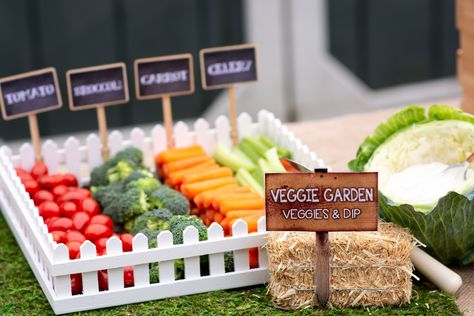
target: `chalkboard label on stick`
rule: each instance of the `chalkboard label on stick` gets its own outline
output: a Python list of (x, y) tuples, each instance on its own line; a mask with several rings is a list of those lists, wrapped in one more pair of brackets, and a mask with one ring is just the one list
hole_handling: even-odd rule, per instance
[(71, 110), (75, 111), (93, 108), (98, 106), (122, 104), (129, 102), (129, 97), (126, 67), (124, 63), (115, 63), (106, 65), (82, 68), (70, 70), (66, 73), (68, 92), (69, 105)]
[(0, 103), (3, 119), (10, 120), (42, 112), (50, 111), (62, 107), (62, 102), (61, 95), (58, 83), (56, 69), (51, 67), (43, 69), (12, 76), (7, 77), (0, 79)]
[(378, 223), (378, 177), (376, 172), (350, 173), (293, 173), (265, 174), (266, 198), (266, 222), (268, 231), (309, 231), (316, 232), (339, 231), (376, 231)]
[(176, 55), (137, 59), (134, 64), (135, 72), (135, 86), (137, 99), (142, 100), (157, 98), (164, 96), (174, 96), (190, 94), (194, 93), (194, 80), (193, 59), (191, 54), (180, 54)]
[(200, 51), (201, 76), (203, 89), (213, 89), (226, 87), (233, 84), (257, 81), (258, 77), (256, 49), (255, 45), (239, 45), (204, 49)]

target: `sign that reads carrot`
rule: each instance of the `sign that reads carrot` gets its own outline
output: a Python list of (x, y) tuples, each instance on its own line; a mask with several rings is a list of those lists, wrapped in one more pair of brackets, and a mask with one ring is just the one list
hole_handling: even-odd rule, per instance
[(360, 173), (300, 173), (266, 174), (266, 205), (267, 231), (310, 231), (314, 232), (335, 231), (376, 231), (378, 222), (378, 190), (377, 173), (370, 172)]

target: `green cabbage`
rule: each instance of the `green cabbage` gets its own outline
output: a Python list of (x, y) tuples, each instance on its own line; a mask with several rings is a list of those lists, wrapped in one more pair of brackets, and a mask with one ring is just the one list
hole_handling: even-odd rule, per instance
[(394, 175), (398, 175), (404, 170), (437, 165), (439, 171), (439, 163), (450, 165), (462, 162), (474, 151), (474, 116), (446, 105), (433, 105), (426, 116), (424, 108), (419, 106), (408, 106), (377, 127), (373, 134), (365, 139), (358, 149), (355, 159), (349, 162), (349, 168), (354, 171), (379, 171), (379, 211), (382, 218), (409, 228), (416, 238), (428, 246), (427, 251), (445, 264), (468, 264), (474, 262), (474, 169), (469, 169), (467, 181), (455, 182), (444, 196), (437, 196), (433, 187), (436, 183), (426, 183), (419, 186), (419, 195), (428, 198), (414, 201), (414, 191), (406, 192), (401, 185), (399, 190), (387, 190), (388, 184)]

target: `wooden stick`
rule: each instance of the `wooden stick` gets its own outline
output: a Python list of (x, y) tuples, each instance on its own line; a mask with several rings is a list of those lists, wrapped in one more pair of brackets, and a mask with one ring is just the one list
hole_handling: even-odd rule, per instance
[(314, 281), (316, 287), (315, 292), (316, 305), (317, 305), (321, 308), (325, 308), (329, 300), (330, 290), (330, 276), (329, 255), (328, 232), (316, 232), (315, 266)]
[(231, 135), (232, 143), (234, 146), (238, 145), (238, 134), (237, 119), (237, 115), (235, 103), (235, 89), (234, 85), (229, 85), (227, 89), (228, 90), (229, 102), (229, 116), (231, 128)]
[(29, 127), (32, 141), (34, 149), (36, 163), (42, 161), (41, 148), (41, 143), (39, 130), (37, 118), (36, 114), (30, 114), (28, 115)]
[(109, 159), (110, 153), (108, 142), (107, 122), (106, 119), (105, 107), (103, 105), (96, 107), (97, 111), (97, 115), (99, 130), (99, 132), (102, 144), (102, 157), (104, 161)]
[(163, 106), (163, 115), (166, 134), (167, 142), (167, 148), (171, 148), (174, 147), (173, 134), (173, 121), (172, 117), (171, 100), (169, 96), (163, 96), (162, 100)]

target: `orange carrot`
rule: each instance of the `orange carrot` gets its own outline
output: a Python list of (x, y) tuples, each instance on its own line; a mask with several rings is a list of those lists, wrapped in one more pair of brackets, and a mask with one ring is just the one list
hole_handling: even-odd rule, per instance
[(181, 191), (188, 199), (192, 199), (198, 194), (205, 191), (214, 189), (229, 184), (236, 184), (237, 182), (235, 178), (231, 177), (227, 177), (223, 178), (215, 179), (205, 181), (187, 184), (181, 186)]
[(222, 223), (220, 222), (224, 219), (224, 215), (223, 215), (219, 212), (215, 212), (214, 215), (213, 221), (218, 223)]
[(210, 220), (210, 219), (206, 217), (204, 220), (204, 223), (207, 227), (211, 225), (212, 224), (212, 220)]
[(208, 211), (207, 209), (205, 213), (207, 218), (212, 221), (214, 219), (214, 215), (216, 212), (215, 210), (209, 209)]
[(174, 186), (179, 185), (181, 184), (185, 176), (192, 173), (197, 172), (195, 173), (205, 170), (213, 170), (221, 167), (213, 161), (211, 162), (206, 162), (193, 166), (189, 168), (178, 170), (180, 171), (171, 172), (168, 176), (167, 181), (166, 179), (167, 184)]
[(250, 248), (249, 251), (249, 265), (251, 269), (256, 268), (259, 266), (258, 252), (258, 248)]
[[(246, 222), (248, 226), (248, 231), (249, 233), (253, 232), (257, 232), (258, 226), (258, 220), (262, 217), (259, 215), (255, 215), (253, 216), (248, 216), (240, 218), (241, 220), (242, 220)], [(229, 232), (231, 236), (232, 234), (232, 226), (239, 218), (231, 219), (228, 225), (229, 227)]]
[(193, 209), (192, 207), (189, 213), (191, 215), (199, 215), (200, 213), (200, 212), (199, 208), (195, 207)]
[(250, 192), (250, 189), (247, 187), (235, 187), (234, 189), (219, 192), (211, 193), (205, 196), (205, 198), (203, 206), (206, 208), (211, 208), (214, 200), (216, 198), (220, 195), (225, 194), (236, 193), (246, 193)]
[(199, 217), (204, 223), (205, 218), (206, 220), (207, 218), (205, 214), (204, 212), (203, 214), (199, 215)]
[(230, 220), (225, 217), (220, 223), (220, 224), (223, 228), (224, 232), (224, 235), (227, 236), (229, 235), (229, 224)]
[(260, 209), (256, 210), (238, 210), (230, 211), (226, 214), (226, 218), (228, 218), (231, 220), (238, 218), (240, 218), (254, 215), (257, 216), (265, 216), (265, 210), (263, 209)]
[(255, 192), (247, 192), (235, 193), (231, 192), (233, 193), (224, 194), (216, 196), (213, 200), (212, 203), (213, 208), (218, 210), (222, 201), (235, 200), (240, 200), (257, 198), (261, 198), (259, 194)]
[(209, 169), (198, 172), (187, 174), (184, 176), (183, 183), (193, 183), (207, 180), (232, 176), (232, 169), (231, 169), (227, 167), (220, 167), (222, 168), (208, 170)]
[(155, 163), (158, 165), (191, 157), (207, 155), (203, 148), (199, 145), (194, 145), (189, 147), (179, 148), (173, 148), (160, 152), (155, 158)]
[(230, 211), (237, 210), (248, 210), (263, 209), (264, 207), (264, 200), (261, 198), (253, 198), (255, 199), (238, 200), (234, 200), (222, 201), (222, 202), (219, 209), (221, 213), (226, 214)]
[(197, 207), (202, 208), (204, 208), (204, 203), (205, 199), (211, 197), (215, 194), (219, 194), (219, 192), (227, 192), (238, 187), (236, 184), (230, 184), (218, 188), (218, 189), (209, 190), (201, 193), (196, 196), (193, 200)]
[(209, 156), (199, 156), (195, 157), (192, 157), (163, 164), (161, 168), (162, 172), (162, 174), (166, 177), (171, 173), (180, 170), (185, 169), (204, 163), (214, 162), (213, 158)]
[(289, 162), (284, 159), (280, 159), (280, 162), (284, 168), (285, 168), (286, 172), (291, 173), (296, 173), (301, 172), (296, 168)]

